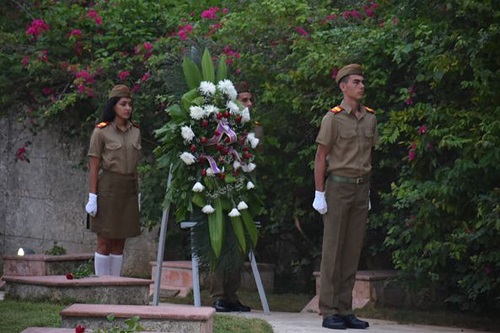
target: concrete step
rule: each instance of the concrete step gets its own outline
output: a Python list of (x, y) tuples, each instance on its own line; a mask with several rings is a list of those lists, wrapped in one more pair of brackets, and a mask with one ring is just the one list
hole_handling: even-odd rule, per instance
[(144, 305), (149, 304), (149, 289), (152, 281), (147, 279), (141, 279), (125, 277), (109, 276), (95, 276), (78, 279), (67, 279), (66, 276), (57, 275), (53, 276), (3, 276), (2, 279), (6, 282), (5, 289), (5, 297), (10, 298), (27, 300), (40, 299), (53, 301), (70, 300), (77, 303), (129, 304), (138, 305)]
[[(196, 307), (184, 305), (162, 305), (158, 306), (146, 305), (118, 305), (96, 304), (73, 304), (60, 312), (62, 319), (62, 327), (67, 328), (75, 328), (78, 324), (93, 330), (101, 328), (108, 328), (118, 325), (123, 325), (125, 320), (135, 316), (139, 316), (141, 325), (146, 331), (187, 333), (213, 333), (213, 318), (215, 314), (215, 309), (208, 307)], [(105, 319), (109, 314), (114, 314), (114, 320), (110, 322)]]
[(6, 255), (2, 257), (3, 263), (3, 274), (7, 276), (28, 276), (51, 275), (64, 275), (68, 272), (74, 271), (79, 266), (94, 259), (94, 253), (78, 253), (76, 254), (54, 255), (30, 254), (22, 256), (14, 255)]
[[(75, 333), (75, 329), (73, 328), (60, 328), (40, 327), (29, 327), (22, 331), (21, 333)], [(159, 332), (144, 331), (140, 332), (136, 332), (139, 333), (165, 333), (163, 332)]]
[[(192, 274), (192, 261), (164, 261), (162, 264), (162, 271), (161, 275), (160, 288), (166, 290), (178, 290), (179, 292), (178, 297), (184, 297), (190, 293), (193, 287)], [(270, 293), (274, 292), (274, 270), (275, 266), (273, 264), (259, 263), (257, 264), (262, 282), (266, 291)], [(252, 274), (250, 264), (247, 262), (242, 272), (242, 278), (240, 290), (251, 291), (257, 291), (255, 280)], [(200, 277), (200, 287), (202, 288), (209, 285), (207, 275), (202, 273)], [(150, 262), (152, 279), (154, 279), (156, 275), (156, 262)], [(151, 294), (154, 289), (154, 285), (151, 285)]]
[[(353, 298), (352, 307), (356, 309), (368, 306), (380, 306), (399, 307), (403, 305), (405, 301), (405, 294), (401, 287), (397, 282), (397, 272), (393, 270), (359, 270), (356, 275), (356, 279), (352, 294)], [(316, 294), (311, 301), (300, 311), (303, 313), (309, 312), (314, 313), (320, 313), (319, 308), (320, 278), (320, 271), (312, 272), (316, 282)]]

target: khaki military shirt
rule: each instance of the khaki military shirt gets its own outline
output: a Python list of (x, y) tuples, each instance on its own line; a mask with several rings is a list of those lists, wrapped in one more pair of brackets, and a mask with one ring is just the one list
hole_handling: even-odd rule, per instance
[(126, 131), (120, 130), (114, 122), (109, 122), (106, 126), (102, 126), (103, 123), (99, 124), (94, 130), (91, 137), (88, 156), (96, 157), (101, 159), (101, 169), (123, 174), (131, 174), (136, 172), (141, 156), (141, 137), (140, 130), (130, 122), (128, 122)]
[(343, 101), (340, 106), (343, 109), (337, 113), (330, 111), (323, 117), (320, 129), (316, 139), (316, 143), (327, 146), (329, 151), (327, 159), (328, 162), (327, 171), (340, 176), (349, 177), (361, 177), (370, 173), (371, 169), (371, 156), (372, 148), (378, 141), (377, 122), (374, 113), (368, 112), (364, 106), (360, 106), (361, 116), (358, 120), (349, 105)]

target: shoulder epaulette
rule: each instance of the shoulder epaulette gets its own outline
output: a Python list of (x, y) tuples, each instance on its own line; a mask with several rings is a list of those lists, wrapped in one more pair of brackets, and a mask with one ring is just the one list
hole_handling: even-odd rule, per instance
[(339, 105), (340, 106), (333, 107), (335, 108), (330, 109), (330, 112), (333, 112), (335, 114), (340, 112), (344, 110), (343, 107)]
[(366, 111), (370, 113), (375, 114), (375, 110), (365, 106)]
[(101, 122), (97, 124), (96, 127), (101, 129), (106, 127), (109, 123), (110, 122)]
[(137, 128), (140, 128), (140, 125), (136, 123), (132, 122), (132, 125)]

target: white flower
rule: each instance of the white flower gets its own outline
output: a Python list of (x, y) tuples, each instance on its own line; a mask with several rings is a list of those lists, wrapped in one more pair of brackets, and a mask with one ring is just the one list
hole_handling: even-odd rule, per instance
[(181, 134), (182, 136), (187, 142), (191, 142), (195, 135), (191, 128), (188, 126), (182, 126), (181, 129)]
[(228, 101), (226, 106), (229, 110), (231, 114), (235, 114), (237, 115), (241, 113), (240, 110), (240, 109), (237, 104), (232, 101)]
[(229, 212), (228, 216), (232, 217), (241, 216), (240, 212), (235, 208), (234, 208)]
[(255, 149), (258, 145), (260, 141), (259, 139), (255, 137), (255, 133), (249, 133), (247, 136), (247, 142), (249, 142), (251, 146), (251, 147)]
[(251, 172), (256, 168), (256, 164), (252, 163), (248, 163), (247, 165), (243, 165), (242, 168), (243, 171), (246, 172)]
[(250, 180), (247, 184), (247, 189), (253, 189), (255, 186)]
[(216, 211), (215, 210), (211, 205), (206, 205), (202, 208), (202, 212), (206, 214), (210, 214)]
[(192, 119), (198, 120), (202, 118), (205, 114), (205, 113), (204, 109), (198, 106), (191, 106), (190, 109), (190, 115)]
[(251, 118), (250, 117), (250, 113), (248, 108), (244, 108), (242, 112), (242, 123), (244, 123), (249, 122)]
[(215, 174), (212, 168), (210, 167), (206, 169), (206, 172), (207, 176), (214, 176)]
[(219, 81), (217, 87), (220, 90), (225, 94), (232, 100), (236, 99), (237, 95), (237, 92), (233, 85), (231, 81), (226, 79), (226, 80)]
[(241, 167), (241, 163), (239, 161), (235, 160), (233, 163), (233, 167), (235, 171), (236, 170), (240, 168)]
[(206, 96), (210, 96), (214, 94), (216, 90), (216, 86), (211, 82), (206, 81), (202, 81), (200, 84), (199, 89), (201, 93), (202, 94)]
[(189, 165), (193, 164), (196, 160), (195, 156), (188, 152), (185, 152), (181, 154), (180, 157), (185, 164)]
[(240, 210), (248, 209), (248, 205), (243, 201), (242, 201), (237, 205), (237, 209)]
[(196, 182), (192, 189), (192, 191), (197, 192), (202, 192), (205, 188), (200, 182)]
[(205, 106), (204, 107), (204, 111), (206, 116), (207, 116), (213, 113), (213, 114), (217, 114), (219, 112), (219, 108), (213, 105), (207, 105)]

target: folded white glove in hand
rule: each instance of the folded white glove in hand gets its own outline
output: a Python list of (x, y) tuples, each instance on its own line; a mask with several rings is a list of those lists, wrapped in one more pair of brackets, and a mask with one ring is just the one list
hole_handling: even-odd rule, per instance
[(314, 209), (318, 211), (319, 213), (323, 215), (324, 214), (327, 212), (327, 204), (325, 198), (325, 192), (315, 191), (315, 197), (312, 205)]
[(89, 198), (88, 202), (85, 207), (86, 212), (93, 217), (95, 217), (97, 213), (97, 195), (93, 193), (89, 193)]

